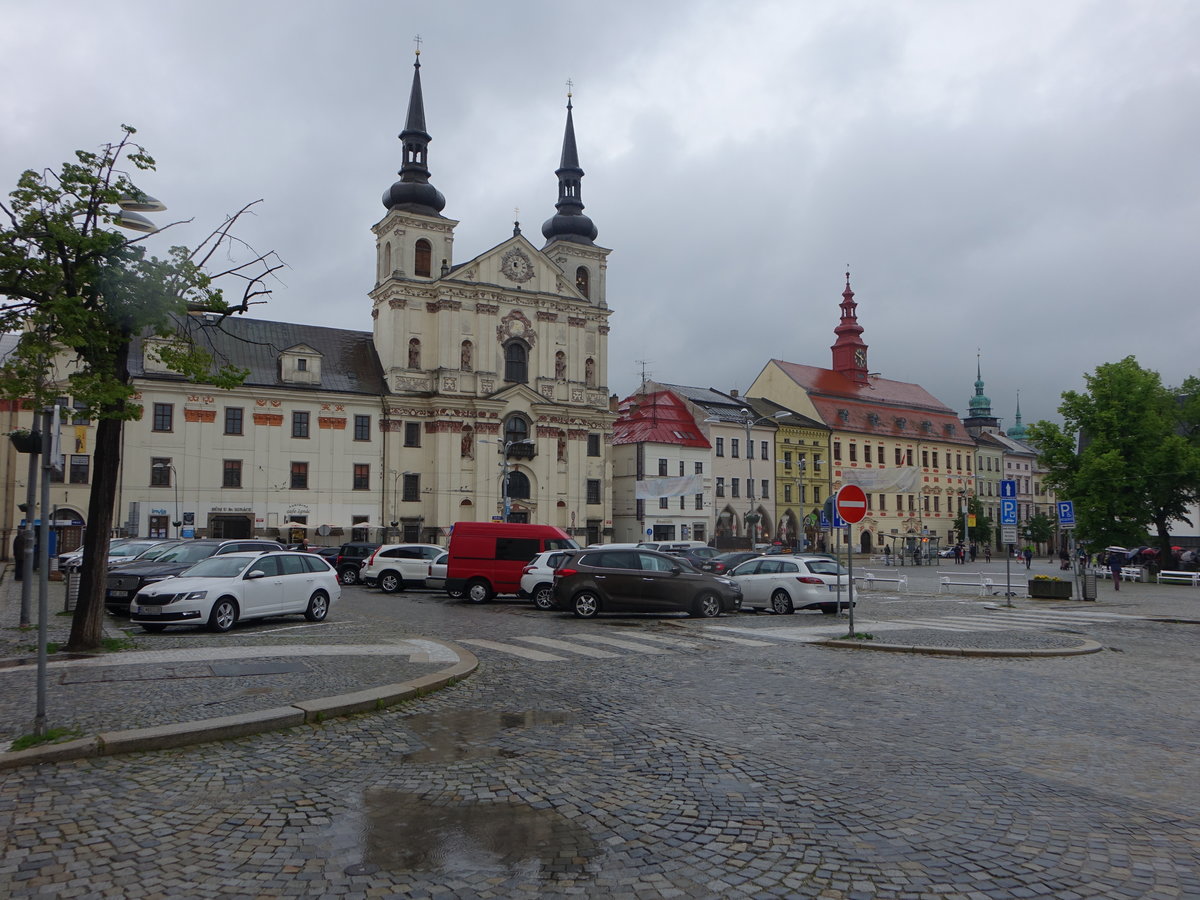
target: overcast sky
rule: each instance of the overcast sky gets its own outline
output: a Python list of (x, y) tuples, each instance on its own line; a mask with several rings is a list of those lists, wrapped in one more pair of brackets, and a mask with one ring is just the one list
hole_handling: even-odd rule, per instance
[(642, 365), (655, 380), (744, 391), (770, 358), (827, 367), (848, 263), (872, 372), (921, 385), (965, 416), (979, 352), (993, 412), (1011, 426), (1019, 392), (1023, 419), (1056, 418), (1061, 391), (1083, 387), (1083, 374), (1130, 354), (1174, 385), (1196, 372), (1200, 350), (1200, 4), (1190, 0), (925, 0), (886, 0), (510, 2), (110, 2), (0, 0), (0, 184), (6, 195), (23, 169), (58, 165), (77, 148), (96, 148), (129, 122), (159, 166), (139, 184), (171, 207), (155, 219), (194, 218), (195, 224), (152, 240), (155, 251), (201, 236), (248, 200), (264, 199), (242, 234), (261, 250), (275, 249), (290, 266), (256, 317), (368, 330), (375, 255), (370, 227), (384, 215), (380, 195), (396, 179), (416, 34), (420, 34), (432, 181), (448, 199), (444, 214), (457, 220), (456, 263), (508, 239), (516, 207), (525, 233), (541, 247), (540, 224), (554, 212), (567, 80), (572, 79), (584, 201), (609, 259), (609, 388), (623, 397), (638, 387)]

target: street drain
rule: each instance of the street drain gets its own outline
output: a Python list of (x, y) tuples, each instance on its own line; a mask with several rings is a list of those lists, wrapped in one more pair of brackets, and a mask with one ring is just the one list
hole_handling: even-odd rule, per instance
[(541, 879), (569, 876), (580, 872), (599, 852), (591, 836), (580, 826), (551, 809), (537, 809), (522, 803), (478, 803), (452, 807), (434, 805), (421, 795), (374, 788), (364, 793), (365, 829), (360, 867), (376, 866), (394, 873), (407, 872), (440, 873), (451, 876), (482, 872)]

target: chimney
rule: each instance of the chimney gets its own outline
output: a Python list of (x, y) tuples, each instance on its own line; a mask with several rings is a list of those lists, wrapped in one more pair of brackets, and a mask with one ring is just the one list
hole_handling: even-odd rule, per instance
[(739, 396), (738, 391), (736, 388), (735, 389), (731, 389), (729, 392), (730, 396), (735, 398)]

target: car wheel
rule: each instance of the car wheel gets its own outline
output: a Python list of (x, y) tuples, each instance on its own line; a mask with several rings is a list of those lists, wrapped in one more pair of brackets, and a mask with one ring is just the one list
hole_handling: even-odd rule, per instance
[(144, 631), (150, 633), (162, 633), (167, 626), (163, 624), (142, 624), (141, 626)]
[(572, 603), (573, 611), (575, 616), (581, 618), (595, 618), (600, 610), (600, 603), (598, 595), (594, 592), (589, 590), (578, 592), (574, 597)]
[(468, 600), (473, 603), (482, 603), (490, 600), (493, 595), (490, 585), (484, 579), (475, 579), (467, 583), (465, 594)]
[(716, 594), (710, 593), (706, 593), (699, 596), (695, 602), (692, 614), (694, 617), (709, 618), (717, 617), (721, 614), (722, 610), (720, 599)]
[(403, 580), (401, 576), (393, 572), (386, 572), (379, 576), (377, 583), (382, 590), (386, 593), (394, 593), (403, 589)]
[(355, 585), (358, 581), (358, 570), (351, 567), (343, 567), (339, 572), (339, 579), (342, 585)]
[(464, 591), (455, 589), (456, 590), (446, 590), (447, 595), (453, 599), (461, 599), (464, 595)]
[(545, 611), (552, 610), (554, 606), (553, 586), (548, 584), (537, 585), (532, 593), (532, 602), (537, 609)]
[(329, 608), (329, 600), (324, 591), (317, 591), (312, 596), (304, 614), (306, 619), (313, 622), (319, 622), (324, 621), (328, 614)]
[(778, 589), (772, 594), (771, 603), (772, 610), (775, 614), (784, 615), (794, 613), (794, 608), (789, 594), (784, 589)]
[(208, 621), (208, 628), (212, 631), (220, 633), (228, 632), (237, 620), (237, 605), (231, 598), (221, 598), (213, 605)]

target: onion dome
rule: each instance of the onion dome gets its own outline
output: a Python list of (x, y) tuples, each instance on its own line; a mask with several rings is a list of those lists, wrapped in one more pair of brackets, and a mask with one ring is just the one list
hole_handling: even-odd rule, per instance
[(969, 399), (969, 408), (971, 417), (991, 417), (991, 412), (990, 399), (983, 394), (984, 386), (984, 381), (982, 380), (978, 354), (977, 357), (977, 379), (975, 383), (975, 395)]
[(583, 213), (584, 205), (581, 200), (580, 184), (584, 172), (579, 166), (573, 123), (571, 97), (568, 93), (567, 117), (560, 164), (555, 173), (559, 182), (559, 198), (556, 204), (557, 213), (543, 223), (542, 232), (548, 243), (563, 240), (592, 246), (599, 232), (591, 219)]
[(428, 143), (432, 140), (426, 129), (420, 75), (419, 49), (417, 54), (405, 128), (399, 136), (403, 146), (404, 160), (399, 174), (401, 178), (383, 193), (382, 201), (385, 208), (402, 210), (438, 217), (446, 202), (444, 196), (430, 183), (427, 162)]

